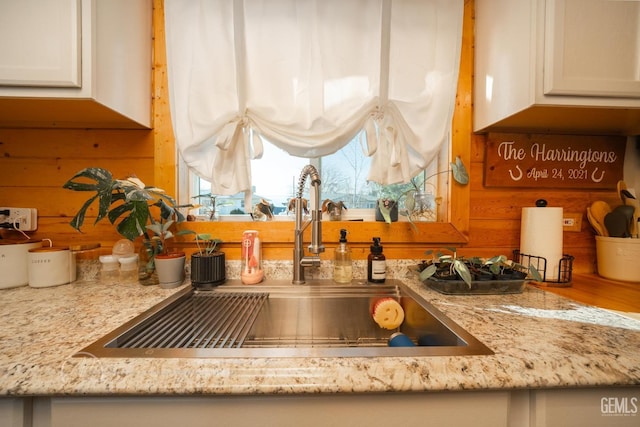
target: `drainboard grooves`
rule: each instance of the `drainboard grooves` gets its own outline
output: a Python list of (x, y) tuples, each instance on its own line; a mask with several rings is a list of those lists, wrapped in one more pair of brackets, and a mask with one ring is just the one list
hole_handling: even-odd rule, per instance
[(188, 297), (163, 311), (157, 313), (117, 343), (117, 347), (126, 348), (220, 348), (241, 347), (252, 325), (259, 313), (261, 308), (268, 297), (268, 293), (226, 293), (207, 292), (203, 293), (192, 293)]

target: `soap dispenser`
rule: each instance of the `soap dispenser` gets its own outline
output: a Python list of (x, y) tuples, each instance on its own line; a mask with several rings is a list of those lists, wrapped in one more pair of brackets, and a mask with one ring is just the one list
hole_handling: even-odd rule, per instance
[(383, 253), (383, 248), (380, 244), (380, 237), (373, 237), (373, 243), (370, 247), (371, 252), (368, 257), (368, 281), (372, 283), (384, 283), (386, 278), (386, 258)]
[(333, 278), (336, 283), (350, 283), (352, 280), (352, 266), (351, 251), (347, 244), (347, 229), (340, 229), (340, 235), (339, 246), (336, 248), (334, 258), (334, 267)]

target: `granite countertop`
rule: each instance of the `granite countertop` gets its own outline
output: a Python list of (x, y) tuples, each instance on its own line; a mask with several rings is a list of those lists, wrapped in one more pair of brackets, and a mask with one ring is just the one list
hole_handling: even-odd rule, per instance
[(447, 296), (428, 289), (398, 264), (390, 276), (402, 280), (440, 310), (494, 351), (494, 355), (468, 356), (351, 358), (260, 358), (228, 359), (71, 358), (76, 352), (152, 306), (187, 286), (168, 290), (156, 286), (124, 285), (104, 286), (97, 283), (77, 283), (51, 288), (36, 289), (27, 287), (0, 290), (0, 395), (144, 395), (265, 394), (381, 392), (576, 387), (619, 385), (640, 386), (640, 322), (609, 311), (587, 306), (529, 286), (521, 294), (498, 296)]

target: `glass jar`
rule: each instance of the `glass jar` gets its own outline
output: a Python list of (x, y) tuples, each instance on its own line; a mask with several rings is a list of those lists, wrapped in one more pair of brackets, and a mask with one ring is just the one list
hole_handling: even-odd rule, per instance
[(119, 263), (116, 257), (109, 255), (103, 255), (99, 257), (101, 265), (100, 276), (100, 283), (104, 285), (110, 285), (117, 284), (119, 280), (120, 271), (119, 267)]
[(76, 281), (91, 282), (96, 282), (99, 278), (101, 267), (101, 263), (99, 259), (100, 255), (100, 243), (89, 243), (85, 244), (73, 245), (70, 248), (75, 258), (76, 270)]
[(137, 284), (139, 272), (138, 271), (138, 255), (133, 255), (131, 256), (121, 257), (118, 259), (120, 266), (119, 276), (119, 280), (121, 284)]
[(437, 222), (437, 207), (434, 194), (427, 192), (416, 192), (414, 195), (414, 207), (410, 215), (412, 221), (432, 222)]

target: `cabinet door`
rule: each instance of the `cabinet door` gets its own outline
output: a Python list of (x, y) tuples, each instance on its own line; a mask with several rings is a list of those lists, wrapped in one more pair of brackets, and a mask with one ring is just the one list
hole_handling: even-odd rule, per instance
[(537, 390), (532, 391), (530, 427), (637, 427), (640, 423), (639, 404), (639, 387), (622, 387), (618, 388), (606, 387), (598, 388)]
[(62, 87), (81, 87), (80, 61), (80, 0), (0, 0), (0, 85), (11, 86)]
[(31, 426), (31, 415), (30, 417), (31, 406), (28, 398), (18, 398), (0, 397), (0, 424), (4, 427), (20, 427)]
[(545, 23), (544, 94), (551, 95), (597, 96), (624, 98), (640, 98), (640, 2), (619, 0), (546, 0)]

